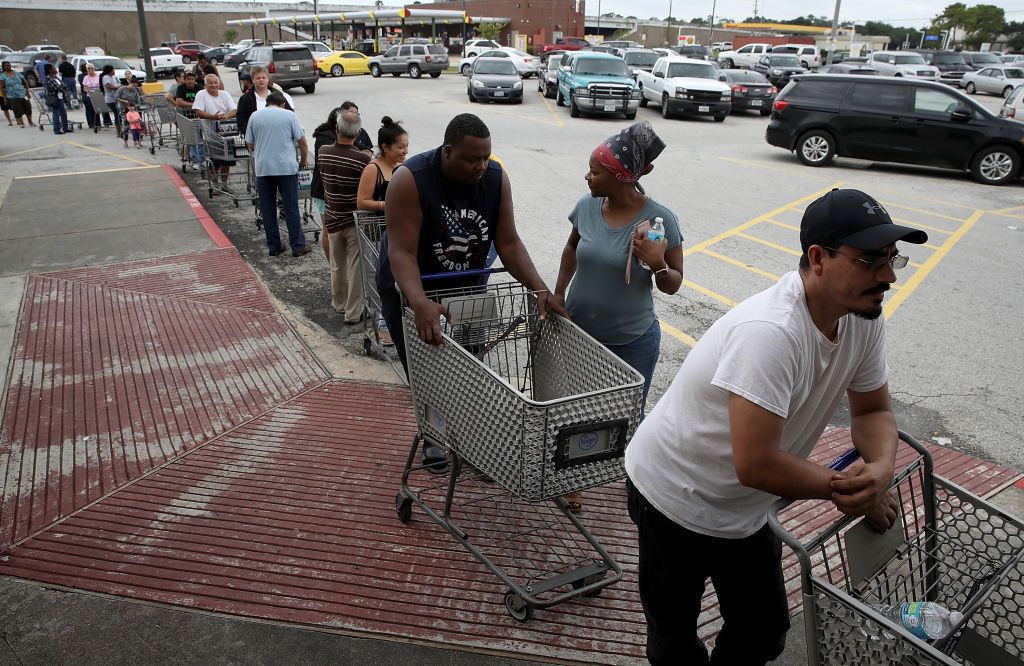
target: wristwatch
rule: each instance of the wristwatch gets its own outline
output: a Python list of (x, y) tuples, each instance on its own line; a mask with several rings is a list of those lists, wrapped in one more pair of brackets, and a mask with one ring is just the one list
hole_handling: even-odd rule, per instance
[(666, 266), (661, 269), (653, 271), (654, 274), (656, 279), (664, 275), (667, 275), (670, 269)]

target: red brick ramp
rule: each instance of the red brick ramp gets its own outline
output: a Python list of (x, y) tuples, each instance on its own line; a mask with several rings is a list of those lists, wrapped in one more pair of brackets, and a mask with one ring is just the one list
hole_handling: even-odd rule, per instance
[[(622, 483), (587, 491), (585, 522), (625, 569), (624, 579), (601, 595), (538, 611), (529, 623), (516, 622), (504, 611), (502, 584), (437, 525), (414, 508), (412, 523), (403, 526), (395, 516), (394, 497), (415, 425), (406, 389), (338, 381), (319, 386), (211, 441), (196, 445), (186, 455), (139, 479), (15, 547), (0, 564), (0, 573), (58, 585), (252, 617), (499, 652), (523, 657), (612, 664), (643, 663), (644, 623), (636, 592), (635, 532), (626, 515)], [(936, 448), (938, 469), (981, 495), (1016, 479), (1016, 472)], [(828, 460), (850, 445), (847, 431), (834, 431), (823, 438), (814, 458)], [(713, 595), (707, 595), (701, 634), (712, 638), (720, 622)], [(792, 527), (801, 534), (828, 521), (820, 511), (805, 511)], [(792, 559), (787, 560), (787, 577), (795, 576)]]

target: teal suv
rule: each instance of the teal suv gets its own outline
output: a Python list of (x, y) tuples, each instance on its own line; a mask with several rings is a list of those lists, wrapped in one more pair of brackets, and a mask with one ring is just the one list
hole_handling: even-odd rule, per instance
[(569, 105), (571, 117), (579, 117), (581, 113), (594, 114), (624, 114), (629, 121), (635, 118), (640, 102), (640, 91), (623, 59), (609, 54), (585, 51), (568, 53), (564, 56), (557, 78), (556, 104)]

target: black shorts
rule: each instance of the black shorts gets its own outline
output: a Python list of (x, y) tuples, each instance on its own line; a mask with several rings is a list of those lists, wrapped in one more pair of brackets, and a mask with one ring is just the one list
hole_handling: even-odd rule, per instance
[(214, 168), (218, 168), (222, 166), (226, 166), (231, 167), (236, 165), (236, 161), (219, 160), (211, 158), (211, 161), (214, 167)]
[(7, 98), (5, 97), (0, 97), (0, 111), (7, 111), (11, 110), (7, 103)]
[(29, 99), (25, 98), (8, 98), (8, 105), (10, 110), (14, 112), (16, 118), (20, 118), (27, 115), (31, 117), (31, 108)]

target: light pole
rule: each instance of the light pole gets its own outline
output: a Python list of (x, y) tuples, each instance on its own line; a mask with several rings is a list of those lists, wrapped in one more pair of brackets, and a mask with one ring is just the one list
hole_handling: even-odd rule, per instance
[(841, 4), (841, 0), (836, 0), (833, 20), (832, 23), (830, 39), (830, 47), (826, 62), (826, 65), (831, 65), (833, 62), (833, 58), (836, 48), (836, 43), (838, 32), (838, 23)]
[(716, 9), (717, 0), (713, 0), (713, 4), (711, 16), (710, 27), (708, 42), (711, 43), (713, 42), (713, 37), (715, 25), (715, 21)]
[[(598, 0), (598, 5), (597, 28), (597, 33), (600, 37), (601, 21), (601, 0)], [(586, 33), (585, 25), (584, 26), (584, 37)]]
[(672, 21), (673, 18), (672, 13), (672, 0), (669, 0), (669, 14), (667, 18), (666, 37), (665, 41), (667, 48), (672, 46), (669, 39), (671, 33)]
[(146, 25), (144, 4), (143, 0), (136, 0), (138, 18), (141, 36), (141, 42), (144, 59), (144, 67), (146, 74), (146, 83), (155, 82), (156, 80), (151, 57), (148, 37), (148, 33)]

